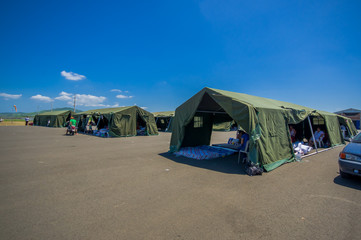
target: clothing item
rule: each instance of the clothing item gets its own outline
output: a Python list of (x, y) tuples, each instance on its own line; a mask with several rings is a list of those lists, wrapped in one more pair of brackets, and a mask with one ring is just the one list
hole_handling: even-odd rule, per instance
[(314, 134), (315, 140), (319, 140), (321, 136), (324, 136), (324, 132), (322, 131), (318, 131), (320, 132), (316, 131)]
[(71, 127), (72, 126), (76, 126), (76, 120), (75, 119), (71, 119), (70, 122)]

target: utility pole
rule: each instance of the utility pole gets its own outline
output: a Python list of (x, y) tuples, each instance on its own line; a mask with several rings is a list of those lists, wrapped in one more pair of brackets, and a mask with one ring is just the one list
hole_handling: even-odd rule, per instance
[(74, 110), (73, 110), (75, 113), (76, 101), (76, 94), (74, 94)]
[(53, 103), (51, 103), (51, 113), (53, 110)]

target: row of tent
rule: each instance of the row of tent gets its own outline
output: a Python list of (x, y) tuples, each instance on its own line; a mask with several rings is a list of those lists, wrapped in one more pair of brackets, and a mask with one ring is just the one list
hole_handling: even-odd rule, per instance
[(175, 112), (159, 112), (153, 114), (137, 106), (91, 110), (79, 113), (69, 111), (44, 113), (35, 116), (33, 125), (45, 126), (50, 122), (49, 126), (58, 127), (64, 126), (72, 115), (78, 120), (78, 128), (83, 129), (90, 118), (98, 125), (108, 125), (110, 137), (136, 136), (137, 128), (141, 125), (146, 128), (146, 135), (157, 135), (159, 129), (172, 132), (170, 147), (170, 152), (177, 152), (183, 147), (210, 145), (212, 130), (228, 130), (234, 127), (241, 129), (248, 133), (250, 137), (249, 152), (249, 157), (252, 162), (263, 167), (268, 171), (272, 170), (286, 162), (293, 161), (295, 157), (289, 133), (289, 125), (293, 125), (302, 136), (310, 137), (317, 126), (322, 126), (327, 133), (331, 146), (337, 146), (345, 143), (340, 129), (341, 124), (346, 127), (350, 136), (356, 135), (357, 131), (352, 121), (346, 117), (290, 103), (245, 94), (208, 88), (204, 88), (177, 108)]
[(109, 130), (109, 135), (113, 137), (122, 137), (137, 136), (137, 129), (141, 126), (145, 128), (146, 135), (154, 135), (158, 134), (157, 128), (153, 114), (137, 106), (130, 106), (128, 107), (108, 108), (91, 110), (78, 113), (69, 110), (63, 111), (46, 112), (39, 114), (34, 117), (34, 125), (37, 126), (60, 127), (65, 127), (68, 123), (71, 117), (73, 117), (77, 120), (78, 130), (80, 131), (84, 131), (89, 121), (91, 121), (100, 129), (107, 126)]
[[(89, 110), (84, 112), (76, 113), (70, 110), (46, 112), (39, 114), (34, 117), (34, 125), (37, 126), (60, 127), (65, 127), (72, 116), (77, 120), (80, 130), (84, 130), (90, 118), (98, 125), (109, 125), (110, 131), (112, 136), (134, 136), (137, 122), (141, 121), (145, 123), (147, 129), (149, 129), (149, 135), (155, 135), (156, 133), (155, 128), (160, 131), (168, 132), (172, 132), (172, 123), (175, 115), (174, 111), (159, 112), (153, 113), (155, 124), (149, 119), (152, 119), (152, 113), (146, 111), (136, 106), (130, 106), (132, 107), (109, 108)], [(230, 131), (235, 124), (234, 120), (222, 123), (215, 123), (212, 130), (219, 131)], [(103, 120), (98, 123), (98, 118)]]

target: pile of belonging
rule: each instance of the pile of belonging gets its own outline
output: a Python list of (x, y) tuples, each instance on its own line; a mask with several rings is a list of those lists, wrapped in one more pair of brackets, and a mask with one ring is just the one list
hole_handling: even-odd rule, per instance
[(295, 152), (296, 157), (300, 157), (309, 153), (313, 148), (309, 146), (303, 144), (303, 142), (297, 142), (293, 144), (294, 154)]
[(137, 129), (137, 136), (146, 136), (147, 135), (146, 132), (146, 128), (144, 127), (139, 128), (141, 129)]
[(247, 167), (246, 168), (246, 173), (250, 176), (258, 175), (262, 175), (263, 173), (263, 168), (260, 167), (252, 164), (251, 164)]
[(203, 145), (204, 146), (190, 147), (186, 147), (182, 148), (177, 152), (174, 154), (177, 156), (182, 156), (186, 157), (200, 160), (207, 159), (211, 159), (215, 158), (224, 157), (231, 155), (235, 152), (235, 151), (226, 149)]
[(93, 133), (94, 136), (103, 137), (109, 137), (109, 130), (105, 128), (98, 130), (94, 130)]

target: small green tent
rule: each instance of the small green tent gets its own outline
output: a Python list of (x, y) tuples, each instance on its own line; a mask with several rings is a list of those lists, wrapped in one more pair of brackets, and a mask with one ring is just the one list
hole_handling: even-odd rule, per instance
[(90, 118), (96, 123), (99, 129), (107, 125), (109, 129), (109, 135), (113, 137), (120, 137), (137, 136), (137, 127), (141, 126), (145, 127), (146, 135), (157, 135), (158, 133), (153, 114), (137, 106), (130, 106), (128, 107), (108, 108), (91, 110), (78, 113), (76, 118), (78, 123), (78, 131), (84, 131), (87, 124)]
[(74, 112), (69, 110), (64, 110), (66, 111), (58, 111), (46, 112), (39, 114), (35, 115), (33, 122), (34, 126), (39, 126), (58, 127), (65, 127), (67, 122), (69, 121), (71, 116), (74, 115)]
[[(234, 120), (240, 128), (246, 131), (250, 135), (249, 156), (250, 160), (254, 163), (264, 167), (268, 171), (272, 170), (286, 162), (294, 161), (294, 154), (289, 131), (289, 124), (309, 123), (314, 122), (319, 118), (323, 120), (323, 125), (327, 131), (329, 140), (332, 146), (343, 144), (340, 127), (337, 115), (330, 113), (313, 109), (290, 103), (245, 94), (220, 90), (209, 88), (204, 88), (176, 109), (170, 145), (170, 152), (177, 152), (181, 147), (205, 145), (209, 145), (210, 141), (213, 123), (223, 121), (230, 121)], [(316, 130), (311, 127), (308, 132), (311, 134)]]
[(155, 120), (158, 130), (167, 132), (171, 132), (172, 130), (172, 124), (175, 113), (174, 111), (165, 111), (161, 112), (157, 112), (153, 113), (155, 118)]

